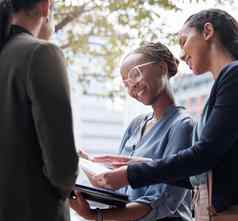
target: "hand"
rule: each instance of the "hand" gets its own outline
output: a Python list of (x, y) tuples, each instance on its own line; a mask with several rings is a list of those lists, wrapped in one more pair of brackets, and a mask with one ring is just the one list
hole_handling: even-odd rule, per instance
[(85, 171), (90, 181), (93, 186), (102, 188), (115, 190), (128, 185), (127, 172), (127, 166), (123, 166), (119, 168), (112, 170), (112, 171), (97, 175), (90, 173), (87, 171)]
[(108, 164), (114, 168), (118, 168), (119, 167), (128, 165), (128, 163), (138, 163), (151, 161), (153, 159), (141, 157), (130, 157), (118, 155), (99, 155), (92, 158), (92, 161), (95, 162), (101, 163)]
[(93, 162), (102, 163), (106, 164), (114, 168), (116, 168), (127, 165), (129, 161), (131, 161), (132, 158), (130, 157), (118, 155), (99, 155), (92, 158), (92, 160)]
[(70, 199), (69, 204), (70, 202), (70, 207), (74, 210), (82, 217), (85, 219), (95, 219), (93, 218), (95, 214), (94, 214), (92, 209), (90, 209), (89, 203), (83, 198), (82, 194), (81, 194), (78, 192), (74, 194), (76, 194), (76, 199)]
[(91, 156), (85, 151), (86, 150), (80, 149), (78, 153), (80, 155), (78, 156), (84, 159), (91, 160)]

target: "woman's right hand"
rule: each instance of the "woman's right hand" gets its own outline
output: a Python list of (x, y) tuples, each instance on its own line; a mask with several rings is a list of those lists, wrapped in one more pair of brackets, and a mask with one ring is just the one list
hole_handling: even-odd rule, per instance
[(95, 162), (107, 164), (113, 167), (113, 168), (117, 168), (119, 167), (128, 165), (129, 161), (131, 163), (137, 163), (148, 162), (152, 160), (153, 159), (148, 158), (138, 157), (131, 157), (119, 155), (99, 155), (94, 157), (93, 156), (92, 161)]
[(70, 206), (73, 210), (77, 212), (80, 216), (86, 219), (95, 220), (95, 215), (90, 207), (88, 202), (84, 198), (80, 192), (77, 192), (75, 196), (77, 196), (76, 197), (69, 200)]
[(113, 167), (114, 168), (115, 168), (127, 165), (129, 161), (133, 160), (132, 159), (131, 157), (118, 155), (96, 155), (98, 156), (94, 156), (92, 159), (93, 162), (101, 163), (106, 164)]
[(79, 149), (79, 152), (78, 153), (80, 158), (87, 159), (87, 160), (91, 160), (91, 156), (84, 150), (83, 149)]

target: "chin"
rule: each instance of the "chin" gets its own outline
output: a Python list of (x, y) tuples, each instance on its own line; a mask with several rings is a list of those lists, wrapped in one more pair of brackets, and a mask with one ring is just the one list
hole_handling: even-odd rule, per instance
[(208, 72), (203, 70), (199, 69), (201, 70), (197, 69), (193, 69), (192, 71), (194, 75), (201, 75), (206, 73)]
[(152, 100), (146, 99), (142, 100), (144, 101), (139, 101), (142, 103), (147, 106), (149, 105), (149, 106), (153, 104)]
[(151, 105), (151, 102), (147, 99), (141, 99), (135, 98), (136, 100), (144, 105)]
[(195, 67), (197, 66), (193, 66), (192, 71), (194, 75), (200, 75), (204, 74), (208, 72), (207, 67), (205, 67), (203, 66), (202, 68), (202, 65), (199, 66)]

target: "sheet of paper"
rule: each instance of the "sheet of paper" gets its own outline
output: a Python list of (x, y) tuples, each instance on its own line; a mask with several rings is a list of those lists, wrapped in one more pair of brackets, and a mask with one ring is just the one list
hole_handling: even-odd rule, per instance
[(99, 174), (107, 172), (109, 172), (111, 169), (100, 163), (93, 162), (82, 158), (80, 158), (79, 161), (79, 166), (84, 170), (88, 171), (88, 172), (96, 175)]

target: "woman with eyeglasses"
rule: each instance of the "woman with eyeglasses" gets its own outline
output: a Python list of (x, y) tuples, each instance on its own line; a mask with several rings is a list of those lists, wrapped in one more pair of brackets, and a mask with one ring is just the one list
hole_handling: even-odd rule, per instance
[(157, 183), (173, 183), (177, 185), (185, 178), (190, 178), (190, 182), (195, 190), (195, 196), (194, 200), (196, 221), (238, 221), (238, 179), (237, 172), (238, 162), (237, 158), (238, 154), (238, 81), (238, 24), (237, 20), (225, 11), (218, 9), (209, 9), (198, 12), (192, 15), (186, 20), (179, 33), (179, 42), (182, 50), (181, 57), (196, 75), (210, 72), (215, 81), (204, 109), (196, 131), (196, 139), (192, 146), (172, 156), (149, 163), (137, 164), (131, 164), (120, 168), (108, 173), (101, 174), (92, 178), (94, 183), (98, 186), (107, 186), (116, 189), (129, 184), (134, 188), (140, 188)]
[(72, 126), (70, 98), (64, 57), (60, 49), (56, 46), (42, 39), (48, 39), (53, 30), (51, 24), (53, 2), (49, 0), (0, 0), (0, 98), (1, 102), (0, 111), (0, 194), (0, 221), (64, 221), (69, 220), (67, 198), (70, 193), (76, 177), (78, 157), (75, 149)]
[[(158, 159), (175, 154), (191, 143), (192, 121), (183, 108), (176, 106), (169, 83), (169, 78), (173, 76), (177, 73), (178, 60), (172, 54), (166, 46), (158, 42), (159, 43), (147, 43), (137, 49), (126, 56), (122, 62), (121, 69), (121, 76), (124, 84), (128, 91), (128, 94), (142, 104), (151, 106), (153, 111), (151, 113), (140, 115), (133, 120), (127, 129), (123, 137), (119, 151), (119, 155), (113, 155), (99, 156), (92, 159), (94, 161), (108, 163), (114, 166), (121, 166), (133, 161), (149, 161), (153, 159)], [(126, 221), (130, 220), (167, 221), (192, 221), (190, 208), (191, 198), (190, 191), (170, 185), (160, 184), (159, 185), (149, 186), (134, 190), (130, 187), (122, 189), (119, 192), (128, 194), (131, 202), (127, 204), (125, 208), (116, 208), (100, 210), (92, 210), (80, 194), (76, 200), (71, 200), (71, 207), (87, 220), (115, 220)], [(81, 151), (81, 157), (90, 158), (85, 152)], [(88, 173), (89, 179), (91, 175)]]

